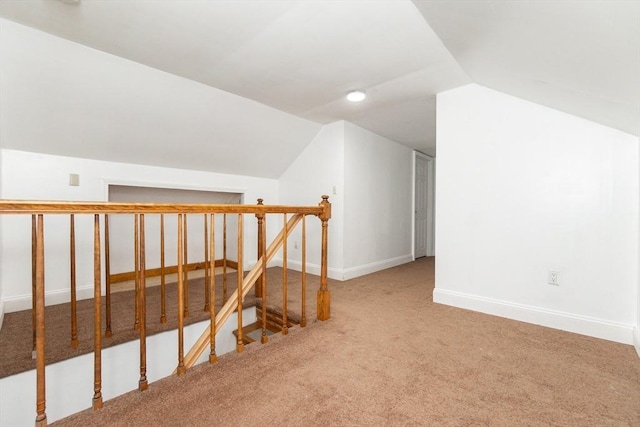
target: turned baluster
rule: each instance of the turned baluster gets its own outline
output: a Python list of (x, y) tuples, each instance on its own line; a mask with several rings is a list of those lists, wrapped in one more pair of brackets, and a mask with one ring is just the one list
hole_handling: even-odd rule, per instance
[(94, 394), (92, 402), (94, 411), (103, 407), (101, 388), (101, 298), (101, 281), (100, 248), (100, 226), (99, 215), (95, 213), (94, 218)]
[(287, 292), (288, 288), (287, 275), (287, 251), (288, 229), (287, 215), (286, 213), (283, 215), (284, 219), (284, 225), (283, 230), (284, 234), (283, 245), (283, 267), (282, 278), (283, 282), (282, 287), (282, 335), (288, 335), (287, 302)]
[(143, 391), (147, 389), (148, 385), (146, 373), (146, 288), (146, 265), (145, 242), (145, 214), (140, 214), (139, 219), (139, 227), (140, 231), (138, 244), (140, 264), (140, 290), (139, 303), (140, 325), (140, 369), (139, 390)]
[[(262, 261), (261, 259), (262, 266), (262, 270), (260, 280), (261, 280), (260, 284), (262, 299), (262, 318), (261, 320), (262, 324), (262, 328), (261, 343), (268, 343), (267, 330), (267, 273), (266, 238), (265, 240), (264, 236), (260, 243), (261, 245)], [(265, 216), (260, 226), (263, 236), (267, 235), (266, 234), (266, 216)]]
[(105, 337), (112, 337), (111, 314), (111, 289), (110, 266), (110, 250), (109, 227), (109, 217), (106, 213), (104, 216), (105, 224), (104, 223), (105, 230), (104, 234), (105, 268), (105, 302), (106, 320)]
[(178, 258), (178, 275), (178, 293), (177, 297), (178, 303), (178, 365), (176, 371), (178, 375), (182, 375), (186, 372), (186, 368), (184, 364), (184, 287), (183, 264), (183, 258), (184, 254), (183, 249), (184, 238), (183, 221), (183, 214), (178, 214), (178, 228), (177, 232), (178, 236), (178, 246), (177, 250)]
[(70, 216), (70, 291), (71, 325), (71, 343), (72, 347), (77, 348), (78, 344), (77, 317), (76, 284), (76, 262), (75, 227), (75, 219), (73, 213)]
[(328, 290), (327, 279), (327, 262), (328, 258), (327, 254), (328, 244), (328, 221), (331, 217), (331, 205), (328, 200), (330, 196), (322, 195), (322, 201), (319, 205), (323, 208), (323, 212), (318, 216), (322, 223), (321, 264), (320, 287), (317, 293), (317, 320), (328, 320), (330, 317), (330, 291)]
[(306, 215), (302, 215), (302, 238), (301, 245), (302, 243), (301, 254), (301, 271), (302, 269), (301, 276), (301, 319), (300, 326), (305, 327), (307, 323), (306, 316)]
[(226, 212), (223, 216), (223, 292), (222, 303), (225, 304), (228, 299), (227, 284), (227, 216)]
[(184, 243), (183, 247), (184, 253), (184, 266), (183, 270), (184, 278), (184, 317), (189, 317), (189, 297), (188, 274), (189, 269), (188, 260), (188, 220), (186, 212), (183, 217), (184, 226), (183, 227), (183, 233)]
[[(205, 258), (204, 267), (204, 305), (203, 311), (208, 312), (210, 307), (210, 301), (209, 278), (209, 261), (208, 233), (207, 214), (204, 214), (204, 260)], [(212, 272), (213, 275), (213, 269)]]
[(243, 218), (242, 214), (238, 214), (237, 258), (237, 287), (238, 291), (237, 313), (238, 327), (236, 351), (240, 354), (244, 350), (242, 313), (243, 307), (243, 286), (242, 288), (243, 280)]
[[(211, 213), (210, 220), (209, 253), (210, 253), (209, 267), (211, 272), (209, 276), (209, 288), (210, 302), (209, 306), (210, 320), (210, 348), (209, 363), (215, 363), (217, 360), (215, 345), (216, 331), (215, 308), (216, 295), (215, 290), (216, 283), (215, 282), (215, 223), (214, 219), (215, 215)], [(205, 215), (205, 225), (206, 223), (206, 213)]]
[(164, 229), (164, 214), (160, 214), (160, 243), (161, 283), (161, 323), (166, 323), (166, 295), (165, 272), (165, 245), (164, 236), (165, 238)]
[(140, 321), (139, 304), (140, 271), (139, 262), (139, 214), (134, 214), (134, 256), (135, 288), (135, 306), (134, 310), (135, 312), (135, 316), (134, 329), (139, 330)]
[(36, 293), (37, 255), (37, 228), (36, 215), (32, 215), (32, 359), (36, 360), (36, 330), (37, 326), (36, 315)]
[(35, 287), (34, 291), (35, 309), (35, 342), (36, 364), (36, 408), (37, 414), (35, 422), (36, 426), (47, 426), (46, 407), (45, 363), (45, 311), (44, 256), (44, 224), (43, 215), (39, 214), (33, 224), (35, 232)]
[[(262, 225), (264, 218), (264, 213), (259, 213), (255, 215), (257, 219), (258, 226), (257, 247), (257, 258), (259, 261), (263, 254), (263, 241), (265, 237), (263, 233)], [(255, 296), (259, 298), (262, 297), (262, 290), (261, 286), (256, 285), (254, 290)], [(258, 197), (257, 201), (257, 205), (262, 207), (263, 203), (263, 199)], [(261, 277), (259, 277), (257, 283), (261, 283)]]

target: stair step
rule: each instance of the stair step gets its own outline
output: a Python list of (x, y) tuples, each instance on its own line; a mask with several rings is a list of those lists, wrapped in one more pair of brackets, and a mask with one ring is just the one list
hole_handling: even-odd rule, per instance
[[(276, 309), (271, 308), (267, 306), (267, 311), (266, 316), (267, 320), (267, 324), (272, 323), (276, 326), (281, 329), (283, 325), (282, 316), (282, 312)], [(287, 318), (287, 326), (290, 327), (295, 326), (300, 324), (300, 320), (298, 315), (292, 313), (288, 313)], [(257, 318), (260, 319), (262, 318), (262, 307), (259, 303), (256, 307)]]
[[(262, 308), (259, 303), (256, 307), (257, 321), (249, 325), (244, 326), (242, 329), (243, 344), (247, 345), (260, 339), (262, 327)], [(271, 335), (282, 331), (283, 322), (282, 319), (282, 314), (275, 309), (267, 307), (266, 320), (266, 325), (267, 335)], [(292, 327), (300, 324), (297, 316), (293, 315), (287, 318), (287, 326)], [(232, 332), (237, 337), (238, 335), (238, 331), (237, 329)], [(256, 331), (260, 331), (259, 334), (255, 334)]]

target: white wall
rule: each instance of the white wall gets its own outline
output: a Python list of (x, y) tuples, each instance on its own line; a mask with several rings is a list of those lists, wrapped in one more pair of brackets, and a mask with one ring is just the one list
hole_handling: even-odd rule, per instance
[(413, 177), (413, 154), (411, 149), (345, 121), (344, 163), (344, 279), (356, 277), (408, 262), (412, 260), (412, 217), (413, 195), (412, 187)]
[[(347, 122), (340, 121), (325, 126), (314, 140), (291, 165), (280, 179), (280, 201), (284, 204), (309, 204), (316, 193), (330, 195), (333, 216), (329, 223), (328, 276), (340, 280), (345, 280), (403, 263), (411, 261), (412, 163), (412, 150)], [(317, 221), (309, 219), (309, 230), (308, 260), (312, 265), (309, 272), (317, 271), (320, 258)], [(300, 250), (290, 249), (291, 267), (299, 268)], [(299, 233), (292, 238), (299, 241)]]
[[(223, 191), (243, 193), (247, 202), (253, 204), (258, 197), (273, 201), (278, 200), (278, 181), (269, 179), (100, 161), (8, 150), (2, 150), (1, 177), (3, 199), (107, 201), (107, 183), (130, 184), (145, 186)], [(3, 256), (0, 265), (2, 272), (0, 280), (5, 310), (12, 311), (30, 307), (31, 257), (30, 216), (17, 217), (4, 216), (0, 218)], [(49, 303), (66, 301), (68, 297), (69, 276), (68, 217), (48, 217), (45, 222), (46, 270), (45, 281)], [(79, 295), (91, 294), (93, 280), (92, 265), (93, 242), (92, 233), (93, 219), (85, 216), (76, 219), (78, 284)], [(254, 216), (245, 216), (244, 253), (246, 264), (256, 261), (256, 229)], [(74, 187), (68, 185), (70, 172), (80, 175), (80, 186)], [(154, 247), (159, 245), (157, 234), (147, 234), (147, 245)], [(267, 236), (272, 237), (278, 230), (270, 229)]]
[[(633, 330), (638, 321), (638, 250), (639, 188), (638, 139), (628, 134), (475, 85), (470, 85), (438, 94), (438, 156), (436, 206), (436, 280), (435, 301), (630, 344), (633, 340)], [(560, 286), (547, 285), (549, 269), (560, 271)]]
[[(332, 216), (328, 224), (328, 276), (335, 279), (342, 279), (342, 272), (344, 265), (344, 190), (344, 122), (340, 121), (324, 126), (314, 139), (279, 178), (279, 200), (280, 204), (307, 205), (320, 203), (322, 195), (329, 195), (332, 206)], [(320, 266), (321, 246), (320, 235), (321, 231), (320, 222), (316, 217), (307, 217), (307, 261), (311, 272), (318, 275)], [(292, 268), (300, 268), (301, 250), (297, 249), (289, 242), (289, 256)], [(299, 227), (291, 238), (293, 242), (301, 242)]]

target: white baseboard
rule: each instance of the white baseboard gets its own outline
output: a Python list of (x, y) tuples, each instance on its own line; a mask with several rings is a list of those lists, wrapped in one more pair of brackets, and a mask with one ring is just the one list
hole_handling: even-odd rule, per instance
[(1, 330), (4, 318), (4, 301), (2, 300), (0, 300), (0, 328)]
[[(412, 262), (412, 254), (408, 254), (402, 256), (346, 269), (339, 269), (328, 267), (327, 276), (332, 279), (340, 281), (344, 281), (348, 280), (406, 263)], [(288, 260), (287, 262), (288, 268), (298, 271), (301, 271), (302, 265), (300, 261), (294, 260)], [(320, 275), (320, 265), (307, 263), (307, 272), (316, 275)], [(282, 266), (281, 259), (280, 261), (280, 266)]]
[[(2, 300), (2, 304), (4, 304), (4, 312), (10, 313), (13, 312), (30, 309), (32, 308), (32, 296), (31, 293), (8, 297)], [(54, 305), (69, 302), (71, 298), (69, 289), (46, 291), (45, 296), (45, 305)], [(87, 286), (77, 287), (76, 294), (78, 300), (93, 298), (94, 293), (94, 289), (91, 285)]]
[(412, 254), (407, 254), (401, 256), (354, 267), (348, 268), (343, 270), (343, 280), (347, 280), (362, 276), (386, 269), (410, 262), (412, 261)]
[[(343, 273), (341, 269), (336, 269), (328, 267), (327, 272), (327, 277), (334, 280), (343, 281)], [(302, 271), (302, 265), (301, 261), (293, 260), (288, 260), (287, 265), (288, 269), (298, 271)], [(315, 264), (307, 263), (307, 273), (318, 276), (320, 275), (320, 265)], [(279, 260), (278, 266), (282, 267), (282, 260)]]
[(453, 291), (435, 288), (433, 296), (434, 302), (484, 313), (552, 328), (631, 345), (634, 345), (634, 326), (626, 324), (563, 312), (525, 305)]
[(634, 330), (634, 346), (637, 353), (640, 358), (640, 325), (638, 325)]

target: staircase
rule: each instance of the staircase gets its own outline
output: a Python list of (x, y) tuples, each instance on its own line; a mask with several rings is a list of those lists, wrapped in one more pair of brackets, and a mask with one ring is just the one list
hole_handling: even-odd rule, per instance
[[(286, 320), (287, 327), (283, 328), (284, 323), (282, 311), (275, 308), (267, 307), (265, 315), (266, 321), (265, 335), (268, 336), (274, 334), (280, 333), (294, 326), (300, 326), (300, 317), (292, 312), (288, 313)], [(262, 322), (259, 320), (242, 328), (242, 334), (238, 334), (238, 329), (234, 330), (233, 333), (237, 338), (240, 335), (245, 345), (261, 340), (262, 332)], [(263, 319), (263, 311), (262, 304), (258, 303), (256, 307), (256, 315), (257, 319)]]
[[(253, 287), (266, 306), (274, 301), (266, 302), (266, 275), (268, 263), (279, 252), (282, 256), (283, 270), (281, 312), (268, 309), (259, 313), (261, 343), (267, 342), (267, 331), (287, 334), (289, 327), (298, 324), (305, 326), (305, 303), (299, 321), (287, 310), (287, 240), (296, 225), (301, 224), (302, 301), (306, 301), (306, 216), (315, 216), (321, 221), (321, 235), (316, 237), (321, 245), (320, 286), (316, 294), (316, 319), (324, 320), (330, 319), (330, 294), (327, 284), (328, 221), (331, 217), (331, 206), (326, 195), (317, 206), (266, 206), (260, 198), (257, 205), (225, 205), (79, 202), (0, 200), (0, 215), (7, 226), (16, 226), (15, 239), (31, 243), (31, 263), (21, 261), (14, 267), (31, 272), (31, 282), (23, 287), (31, 290), (32, 308), (32, 350), (35, 357), (35, 371), (30, 382), (36, 384), (33, 394), (22, 400), (31, 401), (35, 412), (35, 426), (47, 426), (47, 388), (55, 391), (61, 381), (52, 372), (46, 361), (45, 336), (52, 325), (45, 326), (45, 298), (60, 289), (45, 289), (45, 275), (48, 283), (68, 283), (71, 307), (70, 345), (77, 345), (77, 302), (78, 284), (91, 283), (93, 321), (80, 326), (90, 326), (92, 330), (93, 354), (85, 356), (87, 367), (93, 369), (93, 381), (82, 380), (83, 386), (76, 387), (96, 411), (101, 409), (113, 376), (124, 376), (141, 391), (146, 390), (158, 371), (152, 364), (159, 354), (168, 354), (174, 360), (177, 352), (178, 367), (173, 371), (179, 375), (203, 359), (213, 363), (217, 360), (216, 337), (224, 325), (237, 313), (236, 351), (241, 353), (249, 338), (244, 338), (258, 329), (255, 324), (245, 335), (243, 317), (245, 297)], [(226, 260), (227, 216), (237, 219), (236, 247), (237, 251), (237, 287), (227, 299), (226, 281), (223, 292), (225, 304), (217, 311), (214, 303), (204, 304), (208, 316), (207, 327), (195, 341), (184, 319), (189, 316), (188, 286), (188, 241), (203, 240), (205, 271), (214, 272), (216, 243), (220, 241), (215, 219), (222, 220), (223, 259)], [(134, 250), (135, 301), (128, 301), (135, 310), (134, 330), (138, 336), (138, 357), (127, 357), (138, 364), (138, 369), (109, 371), (113, 364), (111, 349), (103, 349), (103, 340), (113, 337), (111, 321), (110, 262), (112, 256), (109, 240), (132, 239)], [(177, 261), (177, 307), (166, 308), (177, 315), (177, 337), (156, 347), (147, 330), (147, 275), (151, 276), (154, 269), (147, 267), (149, 254), (155, 251), (147, 242), (157, 243), (160, 248), (160, 276), (164, 279), (165, 236), (164, 217), (176, 224), (175, 234)], [(244, 244), (248, 237), (244, 224), (244, 217), (256, 217), (258, 225), (257, 236), (258, 261), (245, 275), (243, 266)], [(133, 235), (115, 235), (109, 232), (109, 218), (133, 218)], [(93, 271), (76, 269), (76, 241), (82, 248), (93, 247), (92, 251), (83, 251), (81, 256), (93, 261)], [(195, 236), (188, 232), (187, 219), (196, 216), (202, 218), (203, 232)], [(209, 274), (205, 286), (206, 301), (215, 301), (215, 274)], [(267, 218), (282, 229), (267, 248)], [(65, 236), (64, 222), (55, 222), (55, 231), (50, 234), (50, 217), (66, 217), (70, 233)], [(59, 263), (60, 258), (49, 254), (60, 254), (69, 251), (69, 266), (49, 266)], [(31, 228), (23, 227), (26, 221), (13, 221), (9, 217), (30, 216)], [(75, 227), (76, 218), (84, 217), (86, 226), (93, 222), (93, 227)], [(165, 299), (162, 295), (162, 313), (165, 313)], [(47, 242), (47, 260), (45, 264), (45, 238)], [(54, 420), (60, 414), (52, 414)], [(159, 224), (159, 230), (152, 225)]]

